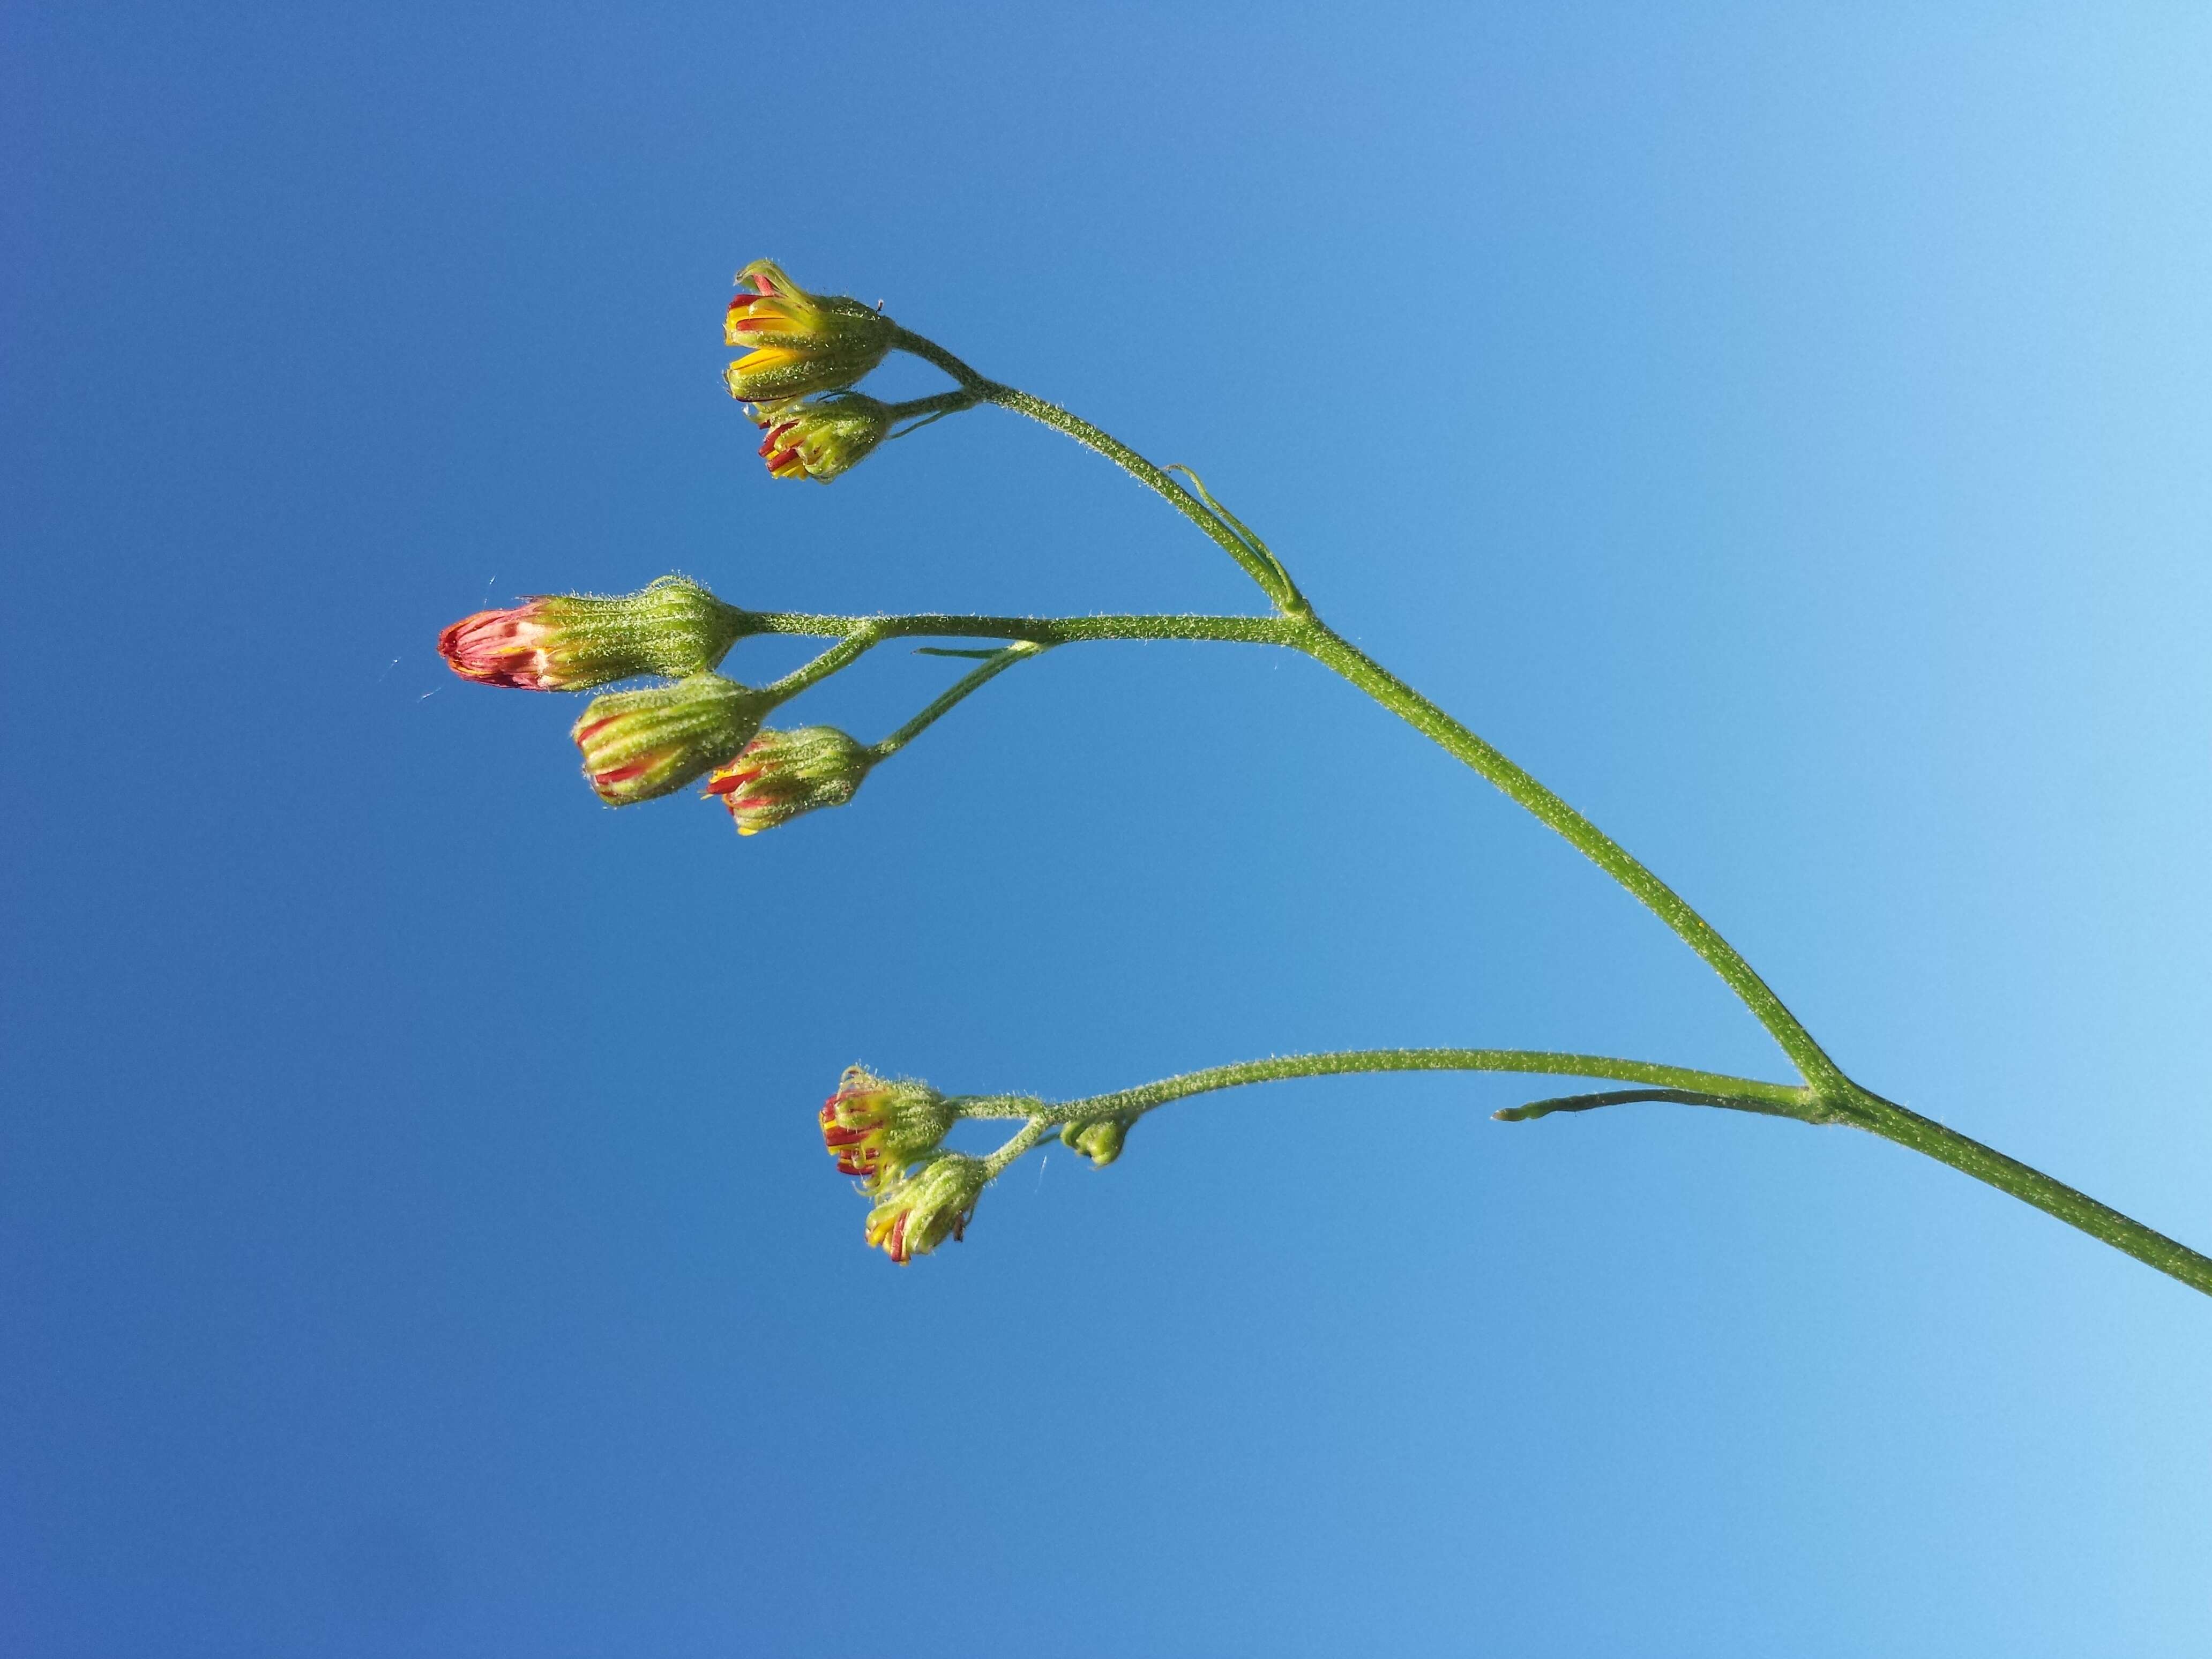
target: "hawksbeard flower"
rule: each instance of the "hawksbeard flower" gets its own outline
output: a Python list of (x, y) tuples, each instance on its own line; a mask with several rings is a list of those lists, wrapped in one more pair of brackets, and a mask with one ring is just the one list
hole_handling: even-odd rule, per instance
[(873, 369), (888, 352), (896, 328), (891, 321), (854, 298), (810, 295), (799, 288), (772, 262), (759, 259), (738, 272), (739, 289), (726, 313), (726, 343), (753, 348), (730, 366), (725, 377), (732, 396), (745, 402), (769, 403), (848, 387)]
[(848, 471), (872, 453), (889, 432), (893, 418), (888, 405), (857, 392), (846, 392), (814, 399), (792, 400), (757, 406), (750, 416), (766, 433), (759, 451), (772, 477), (778, 478), (809, 477), (825, 483)]
[(882, 1079), (856, 1064), (842, 1074), (837, 1092), (825, 1102), (818, 1116), (825, 1145), (842, 1173), (860, 1178), (863, 1190), (873, 1196), (884, 1194), (902, 1179), (908, 1166), (936, 1150), (955, 1120), (955, 1111), (935, 1090), (915, 1081)]
[(818, 808), (842, 806), (851, 799), (875, 761), (872, 751), (840, 730), (826, 726), (760, 732), (736, 759), (712, 773), (705, 793), (721, 798), (741, 836), (750, 836)]
[(963, 1154), (947, 1152), (930, 1160), (911, 1176), (895, 1184), (869, 1214), (865, 1232), (869, 1247), (883, 1249), (893, 1261), (904, 1266), (914, 1255), (929, 1253), (947, 1238), (960, 1241), (988, 1178), (982, 1160)]
[(647, 673), (680, 677), (713, 667), (742, 632), (742, 614), (693, 582), (672, 575), (626, 596), (555, 595), (533, 597), (516, 608), (476, 612), (444, 629), (437, 647), (456, 674), (483, 684), (538, 690), (579, 690)]
[(666, 686), (598, 696), (589, 704), (571, 732), (583, 755), (586, 776), (604, 801), (617, 806), (645, 800), (677, 790), (738, 753), (756, 732), (768, 707), (761, 693), (713, 673), (698, 673)]

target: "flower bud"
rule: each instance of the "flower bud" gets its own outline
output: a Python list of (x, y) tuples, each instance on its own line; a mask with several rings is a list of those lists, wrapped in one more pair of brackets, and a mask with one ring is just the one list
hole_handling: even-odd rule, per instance
[(759, 451), (774, 478), (811, 477), (825, 483), (848, 471), (868, 455), (887, 434), (893, 420), (889, 406), (858, 392), (844, 392), (814, 399), (792, 400), (757, 406), (750, 417), (766, 431)]
[(484, 684), (538, 690), (579, 690), (647, 673), (678, 678), (714, 667), (742, 631), (742, 614), (689, 580), (672, 575), (626, 596), (553, 595), (536, 597), (513, 609), (480, 611), (455, 623), (441, 633), (438, 648), (457, 674)]
[(872, 1195), (883, 1194), (902, 1179), (908, 1167), (936, 1150), (955, 1120), (955, 1110), (936, 1091), (917, 1081), (882, 1079), (856, 1064), (843, 1073), (837, 1092), (826, 1101), (819, 1115), (824, 1144), (842, 1173), (860, 1178), (863, 1190)]
[(714, 673), (698, 673), (665, 686), (597, 696), (571, 731), (583, 757), (586, 776), (604, 801), (617, 806), (645, 800), (677, 790), (738, 752), (756, 732), (769, 705), (761, 693)]
[(705, 787), (708, 796), (720, 796), (742, 836), (777, 826), (817, 808), (841, 806), (851, 799), (877, 758), (871, 750), (841, 731), (826, 726), (760, 732), (736, 759), (714, 771)]
[(730, 366), (725, 380), (733, 398), (762, 404), (850, 386), (875, 368), (889, 350), (896, 326), (879, 313), (849, 297), (812, 295), (799, 289), (773, 262), (759, 259), (738, 272), (738, 283), (752, 282), (750, 291), (740, 286), (726, 314), (726, 343), (753, 349)]
[(1118, 1115), (1080, 1123), (1071, 1123), (1061, 1127), (1061, 1142), (1092, 1161), (1096, 1168), (1103, 1168), (1115, 1161), (1122, 1152), (1128, 1130), (1135, 1121), (1134, 1115)]
[(950, 1152), (931, 1159), (911, 1176), (894, 1185), (869, 1214), (865, 1232), (869, 1247), (883, 1249), (893, 1261), (904, 1265), (915, 1255), (931, 1252), (947, 1237), (961, 1240), (988, 1180), (982, 1159)]

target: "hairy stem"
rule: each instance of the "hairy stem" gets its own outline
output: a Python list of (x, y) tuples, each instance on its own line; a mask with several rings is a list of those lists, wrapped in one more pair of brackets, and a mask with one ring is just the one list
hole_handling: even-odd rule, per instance
[(1285, 614), (1294, 643), (1435, 741), (1563, 837), (1643, 902), (1721, 975), (1816, 1089), (1839, 1090), (1845, 1077), (1747, 962), (1688, 904), (1637, 860), (1525, 770), (1322, 623), (1297, 591), (1282, 564), (1240, 525), (1170, 477), (1168, 472), (1103, 431), (1055, 404), (990, 380), (933, 342), (901, 328), (894, 343), (952, 375), (964, 392), (1050, 425), (1110, 459), (1175, 506), (1232, 556)]
[(1717, 972), (1759, 1020), (1816, 1091), (1841, 1089), (1847, 1082), (1840, 1070), (1741, 955), (1682, 898), (1624, 848), (1522, 768), (1311, 616), (1292, 621), (1296, 645), (1452, 754), (1576, 848), (1646, 906)]
[(1201, 641), (1285, 646), (1296, 643), (1291, 623), (1286, 618), (1191, 614), (1115, 614), (1052, 618), (949, 613), (862, 617), (797, 612), (740, 612), (742, 634), (841, 638), (872, 632), (878, 641), (896, 638), (964, 638), (1024, 641), (1041, 647), (1101, 641)]
[(1785, 1115), (1807, 1116), (1814, 1110), (1809, 1091), (1802, 1088), (1628, 1059), (1559, 1052), (1496, 1048), (1419, 1048), (1352, 1050), (1276, 1057), (1207, 1068), (1126, 1090), (1059, 1103), (1015, 1096), (965, 1097), (955, 1102), (963, 1117), (1022, 1117), (1050, 1126), (1142, 1114), (1178, 1099), (1243, 1085), (1301, 1078), (1394, 1072), (1455, 1071), (1589, 1077), (1759, 1103)]
[(987, 1178), (994, 1180), (1007, 1167), (1045, 1139), (1050, 1132), (1050, 1126), (1042, 1119), (1032, 1117), (1022, 1129), (984, 1160)]
[(979, 667), (954, 684), (902, 726), (872, 747), (873, 754), (879, 760), (895, 753), (971, 693), (1019, 661), (1048, 648), (1030, 641), (1018, 641), (994, 653)]
[(841, 641), (791, 673), (760, 689), (781, 704), (848, 665), (887, 636), (875, 626), (866, 624), (844, 632)]
[(1273, 601), (1286, 611), (1301, 611), (1305, 605), (1279, 563), (1249, 544), (1224, 518), (1173, 478), (1166, 471), (1097, 427), (1054, 404), (986, 378), (949, 351), (922, 337), (900, 328), (893, 343), (900, 349), (921, 357), (952, 376), (972, 398), (1009, 409), (1059, 430), (1112, 461), (1165, 499), (1232, 557)]
[(1844, 1120), (1943, 1163), (2042, 1210), (2202, 1292), (2212, 1296), (2212, 1259), (2138, 1222), (2094, 1199), (2008, 1156), (1854, 1085), (1851, 1103), (1842, 1109)]

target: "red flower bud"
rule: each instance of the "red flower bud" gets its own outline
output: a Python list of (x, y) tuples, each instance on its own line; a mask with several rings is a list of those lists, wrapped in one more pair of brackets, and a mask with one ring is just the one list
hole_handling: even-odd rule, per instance
[(439, 649), (455, 672), (480, 683), (536, 690), (579, 690), (647, 673), (679, 678), (713, 667), (743, 630), (743, 614), (686, 579), (668, 576), (637, 593), (623, 596), (555, 595), (535, 597), (512, 609), (479, 611), (449, 626), (440, 636)]

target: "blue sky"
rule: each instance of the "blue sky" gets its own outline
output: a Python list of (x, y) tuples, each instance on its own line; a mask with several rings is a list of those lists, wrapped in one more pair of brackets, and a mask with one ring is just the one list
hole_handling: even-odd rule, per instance
[[(0, 24), (0, 476), (14, 783), (0, 805), (0, 1260), (6, 1263), (0, 1635), (35, 1655), (1073, 1654), (2200, 1654), (2212, 1629), (2212, 1305), (2025, 1207), (1870, 1138), (1659, 1106), (1509, 1128), (1486, 1114), (1545, 1089), (1442, 1078), (1305, 1082), (1164, 1110), (1110, 1171), (1033, 1158), (987, 1198), (967, 1243), (901, 1273), (867, 1251), (812, 1112), (853, 1060), (960, 1090), (1074, 1095), (1265, 1053), (1393, 1042), (1563, 1046), (1779, 1076), (1782, 1061), (1706, 969), (1561, 843), (1312, 665), (1220, 646), (1070, 648), (1006, 676), (873, 778), (854, 806), (744, 841), (696, 800), (607, 812), (575, 776), (568, 701), (466, 686), (434, 659), (437, 629), (489, 602), (689, 573), (740, 605), (832, 610), (1249, 609), (1242, 577), (1177, 518), (1062, 439), (988, 410), (940, 423), (826, 489), (768, 481), (719, 379), (730, 272), (769, 254), (1207, 479), (1278, 548), (1329, 620), (1565, 793), (1701, 907), (1864, 1081), (2203, 1247), (2212, 1237), (2212, 1115), (2197, 1049), (2212, 1010), (2212, 581), (2211, 27), (2194, 8), (1358, 8), (331, 9), (22, 5)], [(884, 651), (803, 706), (872, 738), (944, 684), (946, 665)], [(729, 666), (761, 678), (794, 656), (748, 641)]]

